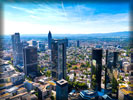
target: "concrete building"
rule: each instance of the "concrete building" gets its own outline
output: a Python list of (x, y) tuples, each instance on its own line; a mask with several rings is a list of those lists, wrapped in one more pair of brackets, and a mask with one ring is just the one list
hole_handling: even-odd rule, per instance
[(51, 56), (52, 64), (52, 78), (56, 80), (59, 80), (63, 78), (64, 80), (66, 77), (66, 40), (65, 39), (61, 39), (59, 40), (53, 39), (52, 42)]
[(33, 82), (31, 81), (25, 81), (24, 83), (24, 87), (29, 91), (33, 90)]
[(23, 64), (22, 50), (22, 44), (20, 40), (20, 34), (19, 33), (15, 33), (15, 34), (11, 36), (12, 42), (13, 56), (13, 65), (15, 66), (19, 64)]
[(57, 80), (56, 87), (56, 100), (68, 100), (68, 84), (66, 80), (62, 79), (58, 81)]
[(24, 74), (25, 73), (15, 73), (17, 74), (13, 74), (10, 79), (11, 79), (11, 82), (15, 85), (22, 84), (25, 79)]
[[(118, 99), (121, 100), (133, 100), (133, 94), (132, 90), (127, 89), (130, 87), (125, 85), (120, 85), (122, 86), (119, 86), (119, 91), (118, 95), (119, 93)], [(131, 86), (132, 87), (133, 89), (133, 86)]]
[(37, 59), (38, 55), (37, 57), (37, 48), (36, 47), (28, 46), (29, 47), (25, 47), (23, 50), (24, 62), (24, 71), (25, 75), (27, 75), (35, 77), (37, 74), (38, 73), (37, 68), (37, 63), (38, 65)]
[(48, 49), (52, 49), (51, 48), (52, 36), (51, 31), (49, 31), (48, 36)]
[(41, 85), (37, 88), (38, 94), (38, 99), (40, 100), (44, 100), (48, 97), (50, 97), (52, 93), (51, 94), (52, 90), (51, 85), (47, 83), (46, 83), (42, 85)]

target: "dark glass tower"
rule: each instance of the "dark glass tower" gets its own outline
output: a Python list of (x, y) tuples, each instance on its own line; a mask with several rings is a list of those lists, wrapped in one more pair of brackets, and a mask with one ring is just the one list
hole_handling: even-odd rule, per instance
[(41, 51), (45, 51), (45, 44), (43, 42), (39, 42), (39, 50)]
[(96, 83), (96, 89), (99, 91), (101, 91), (101, 78), (102, 64), (102, 49), (93, 49), (92, 52), (92, 59), (96, 60), (96, 81), (97, 85)]
[(61, 78), (65, 79), (66, 75), (66, 40), (65, 39), (61, 39), (59, 40), (53, 39), (52, 42), (51, 56), (52, 64), (52, 75), (53, 79), (58, 80), (63, 79)]
[(38, 47), (37, 46), (37, 41), (33, 40), (32, 42), (32, 46)]
[(114, 56), (113, 63), (113, 67), (116, 68), (117, 67), (118, 57), (118, 53), (120, 52), (114, 52)]
[(68, 84), (66, 80), (62, 79), (56, 82), (56, 100), (68, 100)]
[(48, 49), (51, 49), (51, 47), (52, 35), (50, 31), (49, 30), (48, 37)]
[(12, 40), (12, 44), (13, 54), (13, 62), (14, 66), (18, 65), (19, 64), (23, 64), (22, 51), (22, 43), (20, 41), (20, 34), (19, 33), (15, 33), (15, 34), (11, 36)]
[(65, 38), (66, 42), (66, 47), (68, 47), (68, 38)]
[(36, 47), (28, 46), (29, 47), (25, 47), (23, 50), (24, 62), (24, 71), (25, 75), (28, 75), (32, 73), (35, 75), (37, 75), (37, 63), (38, 65), (37, 58), (37, 48)]
[(78, 39), (77, 42), (77, 47), (80, 47), (80, 44)]
[(107, 89), (107, 74), (108, 62), (108, 50), (106, 50), (106, 60), (105, 73), (105, 89)]

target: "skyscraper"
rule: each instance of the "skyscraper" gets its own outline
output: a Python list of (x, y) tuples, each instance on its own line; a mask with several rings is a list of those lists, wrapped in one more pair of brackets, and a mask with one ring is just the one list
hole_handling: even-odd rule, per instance
[(12, 42), (13, 56), (13, 62), (14, 66), (19, 65), (17, 64), (22, 64), (23, 63), (22, 52), (22, 43), (20, 41), (20, 34), (19, 33), (15, 33), (15, 34), (11, 36)]
[(66, 42), (66, 47), (68, 47), (68, 38), (65, 38)]
[(52, 42), (51, 56), (52, 64), (52, 76), (55, 80), (59, 80), (63, 78), (64, 80), (66, 76), (66, 40), (65, 39), (61, 39), (59, 40), (53, 39)]
[(118, 52), (114, 52), (114, 56), (113, 63), (113, 67), (116, 68), (117, 67), (118, 59)]
[(77, 42), (77, 47), (80, 47), (80, 44), (78, 39)]
[(52, 35), (50, 31), (49, 30), (48, 37), (48, 49), (51, 49), (51, 47)]
[(105, 73), (105, 89), (107, 89), (107, 72), (108, 60), (108, 50), (106, 50), (106, 60)]
[(24, 62), (24, 71), (25, 75), (29, 75), (30, 74), (34, 76), (35, 75), (36, 75), (38, 71), (37, 70), (37, 63), (38, 65), (37, 58), (37, 48), (36, 47), (28, 46), (29, 47), (25, 47), (23, 50)]
[(37, 41), (33, 40), (32, 41), (32, 46), (38, 47), (37, 46)]
[(68, 100), (68, 84), (66, 80), (62, 79), (56, 82), (56, 100)]
[(43, 42), (39, 42), (39, 50), (41, 51), (45, 51), (45, 44)]
[(96, 89), (99, 91), (101, 91), (101, 78), (102, 64), (102, 49), (93, 49), (92, 52), (92, 59), (96, 60), (96, 84), (97, 82)]

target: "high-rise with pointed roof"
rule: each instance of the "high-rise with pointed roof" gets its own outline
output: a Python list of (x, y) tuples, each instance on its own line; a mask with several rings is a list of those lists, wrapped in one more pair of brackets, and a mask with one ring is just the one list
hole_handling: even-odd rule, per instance
[(51, 49), (51, 45), (52, 37), (51, 31), (49, 31), (48, 36), (48, 49)]

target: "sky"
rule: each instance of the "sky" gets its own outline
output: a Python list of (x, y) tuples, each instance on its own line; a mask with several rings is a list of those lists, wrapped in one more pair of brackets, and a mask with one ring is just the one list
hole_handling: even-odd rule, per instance
[(49, 30), (54, 34), (81, 34), (102, 33), (118, 32), (123, 31), (129, 31), (129, 4), (124, 2), (124, 3), (117, 2), (107, 3), (101, 3), (89, 2), (83, 3), (75, 2), (71, 2), (67, 3), (62, 1), (61, 2), (49, 3), (51, 2), (29, 3), (6, 3), (5, 2), (3, 11), (4, 19), (3, 17), (4, 25), (4, 34), (8, 35), (11, 34), (15, 34), (13, 33), (18, 32), (21, 34), (48, 34)]

